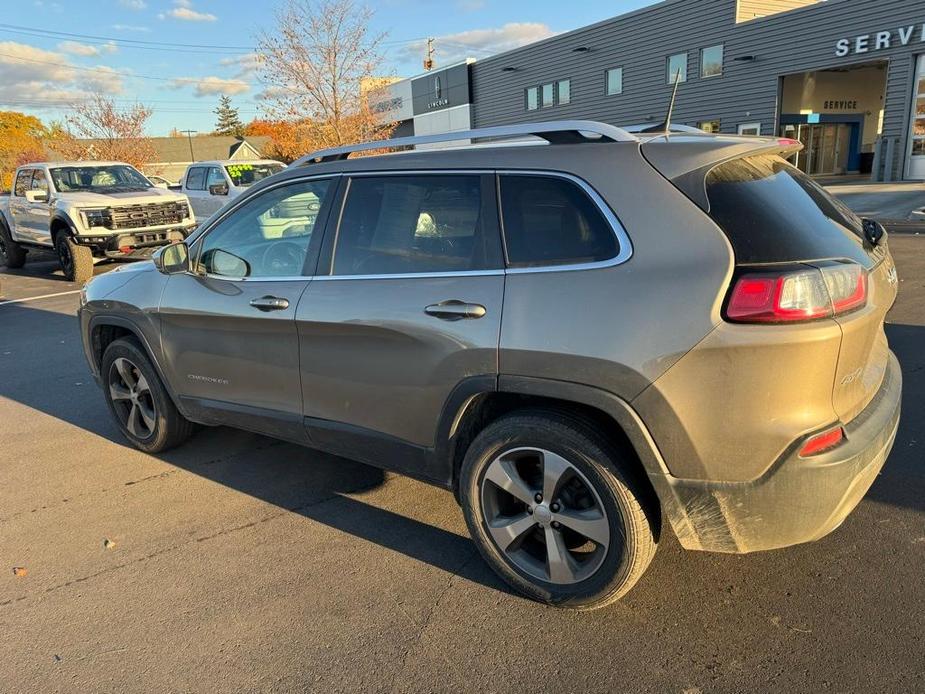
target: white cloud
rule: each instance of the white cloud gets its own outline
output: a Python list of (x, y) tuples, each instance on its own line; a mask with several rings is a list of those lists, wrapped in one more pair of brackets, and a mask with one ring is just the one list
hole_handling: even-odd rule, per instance
[[(505, 24), (499, 28), (477, 29), (439, 36), (435, 39), (436, 57), (438, 65), (444, 65), (461, 60), (467, 57), (485, 57), (523, 46), (554, 35), (549, 26), (543, 23), (518, 22)], [(426, 46), (425, 40), (403, 46), (399, 52), (400, 58), (406, 60), (416, 60), (424, 54)]]
[(129, 9), (137, 11), (143, 10), (147, 8), (147, 3), (143, 0), (119, 0), (119, 4)]
[(135, 32), (146, 33), (152, 31), (149, 27), (137, 25), (114, 24), (111, 29), (121, 32)]
[(235, 95), (249, 91), (251, 87), (246, 81), (239, 79), (228, 79), (215, 76), (209, 76), (202, 78), (184, 77), (174, 79), (167, 83), (169, 89), (181, 89), (189, 86), (193, 87), (193, 94), (198, 97), (213, 96), (218, 94)]
[(124, 73), (105, 66), (97, 66), (90, 69), (79, 69), (70, 62), (68, 57), (62, 53), (45, 50), (16, 42), (0, 42), (0, 84), (4, 85), (0, 93), (0, 103), (18, 110), (71, 104), (85, 97), (88, 91), (100, 91), (109, 95), (124, 93), (123, 81)]
[(193, 9), (191, 0), (174, 0), (175, 7), (169, 10), (165, 13), (161, 13), (157, 16), (161, 19), (169, 17), (183, 21), (188, 21), (201, 22), (206, 21), (211, 22), (217, 20), (217, 16), (210, 13), (200, 12)]
[(98, 45), (80, 43), (75, 41), (65, 41), (58, 44), (58, 49), (63, 52), (78, 56), (98, 56), (98, 55), (114, 53), (119, 49), (113, 41)]
[(261, 57), (258, 53), (250, 53), (237, 56), (220, 59), (220, 65), (224, 67), (233, 67), (238, 69), (233, 76), (237, 79), (245, 80), (254, 76), (260, 67)]

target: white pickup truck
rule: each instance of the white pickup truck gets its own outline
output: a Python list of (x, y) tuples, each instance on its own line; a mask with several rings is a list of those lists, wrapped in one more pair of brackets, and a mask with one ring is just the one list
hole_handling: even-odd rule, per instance
[(29, 249), (55, 249), (66, 279), (83, 284), (92, 276), (94, 264), (106, 260), (131, 260), (148, 258), (158, 247), (184, 240), (196, 226), (195, 217), (184, 194), (156, 187), (143, 175), (130, 165), (118, 162), (58, 162), (26, 164), (17, 169), (9, 197), (0, 198), (0, 264), (12, 268), (22, 267)]
[(198, 162), (189, 166), (181, 181), (181, 190), (188, 198), (197, 217), (202, 220), (214, 214), (228, 202), (242, 193), (251, 185), (280, 171), (286, 166), (282, 163), (272, 160), (217, 160)]

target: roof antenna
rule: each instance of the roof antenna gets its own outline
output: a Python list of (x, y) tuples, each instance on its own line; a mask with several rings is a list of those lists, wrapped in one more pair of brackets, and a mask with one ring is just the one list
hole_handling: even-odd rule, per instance
[(671, 121), (679, 84), (681, 80), (681, 71), (679, 67), (676, 73), (673, 89), (666, 116), (665, 121), (640, 131), (643, 133), (660, 133), (669, 134), (670, 130)]

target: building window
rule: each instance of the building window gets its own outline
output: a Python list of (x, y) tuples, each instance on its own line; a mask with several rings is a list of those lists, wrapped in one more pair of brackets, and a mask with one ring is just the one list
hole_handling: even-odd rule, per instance
[(613, 95), (622, 94), (623, 90), (623, 67), (619, 67), (606, 70), (605, 75), (605, 87), (607, 95)]
[(701, 63), (700, 76), (703, 78), (723, 75), (723, 61), (724, 45), (718, 45), (710, 47), (701, 50)]
[(561, 80), (557, 82), (557, 103), (561, 105), (570, 103), (570, 80)]
[(757, 122), (755, 123), (739, 124), (737, 131), (739, 135), (757, 136), (761, 136), (761, 124)]
[(554, 106), (554, 83), (548, 83), (540, 86), (541, 96), (541, 104), (543, 108)]
[(698, 128), (706, 132), (711, 133), (718, 133), (720, 130), (720, 120), (715, 119), (713, 120), (702, 121), (698, 123)]
[(569, 104), (571, 100), (570, 89), (570, 80), (566, 79), (548, 83), (538, 86), (528, 87), (525, 91), (525, 107), (528, 111), (540, 108), (548, 108), (557, 105)]
[(674, 84), (677, 79), (683, 82), (687, 82), (687, 67), (688, 57), (687, 53), (679, 53), (669, 57), (667, 61), (667, 80), (668, 84)]

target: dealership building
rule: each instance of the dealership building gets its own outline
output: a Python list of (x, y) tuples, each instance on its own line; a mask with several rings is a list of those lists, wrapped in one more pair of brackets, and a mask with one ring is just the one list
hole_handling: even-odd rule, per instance
[(383, 118), (399, 122), (397, 135), (420, 134), (539, 120), (590, 119), (620, 125), (660, 122), (664, 118), (674, 81), (680, 79), (673, 121), (724, 133), (775, 135), (799, 138), (806, 147), (795, 163), (812, 175), (873, 173), (879, 180), (925, 179), (925, 0), (667, 0), (660, 3), (478, 61), (470, 60), (390, 85), (377, 99)]

